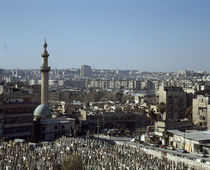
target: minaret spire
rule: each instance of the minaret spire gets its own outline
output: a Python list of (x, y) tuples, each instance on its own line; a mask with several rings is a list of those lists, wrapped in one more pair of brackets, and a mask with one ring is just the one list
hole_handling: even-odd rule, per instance
[(49, 74), (48, 76), (50, 69), (50, 67), (48, 65), (48, 60), (49, 54), (47, 50), (47, 46), (48, 46), (46, 42), (46, 37), (44, 40), (44, 46), (43, 44), (44, 50), (42, 54), (42, 65), (40, 69), (41, 73), (41, 104), (43, 104), (47, 106), (48, 106), (48, 86)]
[(47, 46), (46, 39), (46, 38), (44, 38), (44, 45), (43, 46), (46, 51)]

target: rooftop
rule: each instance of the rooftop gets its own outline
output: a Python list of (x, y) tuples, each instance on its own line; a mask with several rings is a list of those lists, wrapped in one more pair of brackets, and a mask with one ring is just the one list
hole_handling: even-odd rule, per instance
[(173, 133), (175, 135), (182, 136), (180, 137), (185, 137), (186, 139), (190, 139), (196, 141), (201, 141), (210, 140), (210, 130), (206, 131), (200, 131), (194, 130), (186, 131), (185, 133), (181, 131), (177, 130), (168, 130), (169, 133)]

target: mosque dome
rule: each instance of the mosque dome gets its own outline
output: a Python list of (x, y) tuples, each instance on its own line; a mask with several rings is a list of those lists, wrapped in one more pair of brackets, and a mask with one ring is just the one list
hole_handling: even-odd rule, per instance
[(39, 117), (47, 117), (51, 116), (51, 112), (48, 106), (47, 106), (43, 104), (42, 104), (38, 106), (37, 107), (34, 112), (34, 116)]

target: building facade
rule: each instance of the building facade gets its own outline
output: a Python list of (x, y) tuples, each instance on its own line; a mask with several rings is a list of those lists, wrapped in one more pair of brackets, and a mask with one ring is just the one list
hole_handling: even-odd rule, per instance
[(5, 137), (7, 139), (19, 138), (30, 139), (32, 135), (33, 123), (33, 112), (35, 108), (35, 105), (32, 100), (33, 96), (30, 90), (24, 90), (14, 87), (8, 87), (0, 86), (0, 135), (1, 137)]
[(91, 71), (92, 73), (91, 68), (91, 66), (86, 65), (82, 65), (80, 71), (81, 78), (82, 77), (90, 77), (91, 75)]
[(142, 115), (129, 112), (110, 112), (102, 111), (98, 113), (93, 112), (89, 110), (80, 110), (82, 118), (80, 119), (86, 122), (87, 128), (88, 129), (92, 131), (95, 131), (97, 126), (100, 126), (100, 129), (110, 129), (114, 128), (123, 129), (127, 129), (134, 130), (138, 128), (144, 128), (149, 125), (150, 121), (145, 115)]
[(207, 128), (207, 121), (208, 105), (210, 100), (208, 99), (210, 99), (208, 95), (197, 95), (196, 98), (193, 99), (193, 103), (192, 116), (193, 123), (198, 126), (200, 126), (206, 128)]
[(185, 118), (186, 106), (186, 94), (181, 87), (172, 87), (160, 86), (157, 92), (157, 103), (164, 103), (165, 105), (165, 118), (163, 118), (167, 121), (170, 120), (177, 121)]

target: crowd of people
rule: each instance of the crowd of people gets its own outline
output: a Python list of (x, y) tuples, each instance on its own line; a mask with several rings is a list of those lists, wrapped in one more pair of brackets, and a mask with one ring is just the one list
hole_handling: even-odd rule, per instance
[(8, 169), (17, 170), (21, 169), (42, 170), (50, 170), (59, 169), (64, 161), (68, 160), (68, 159), (73, 153), (80, 155), (85, 169), (88, 170), (160, 170), (193, 170), (198, 168), (186, 164), (182, 162), (178, 162), (169, 160), (163, 156), (159, 157), (146, 153), (142, 148), (138, 147), (133, 147), (126, 145), (119, 145), (111, 143), (107, 141), (94, 139), (74, 138), (63, 137), (53, 142), (43, 142), (39, 144), (25, 143), (3, 142), (0, 149), (0, 169)]

